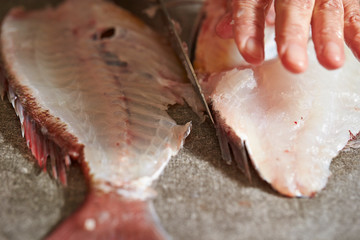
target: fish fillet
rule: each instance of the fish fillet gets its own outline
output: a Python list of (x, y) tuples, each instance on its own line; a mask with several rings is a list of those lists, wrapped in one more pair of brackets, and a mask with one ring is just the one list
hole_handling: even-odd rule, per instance
[(21, 121), (22, 131), (29, 147), (41, 167), (45, 168), (48, 156), (51, 162), (53, 175), (66, 184), (66, 168), (74, 161), (80, 162), (89, 181), (90, 193), (82, 208), (51, 235), (49, 239), (110, 239), (114, 238), (137, 239), (160, 239), (165, 236), (160, 227), (153, 223), (151, 205), (148, 200), (155, 195), (150, 185), (159, 175), (171, 157), (178, 152), (190, 130), (192, 124), (178, 125), (166, 112), (169, 105), (184, 103), (184, 98), (193, 108), (198, 105), (191, 84), (186, 81), (186, 76), (173, 53), (165, 40), (139, 20), (126, 11), (106, 1), (96, 0), (68, 0), (56, 8), (28, 12), (20, 8), (13, 9), (6, 17), (2, 25), (1, 40), (3, 67), (6, 78), (2, 79), (2, 95), (6, 92)]
[[(233, 39), (220, 39), (215, 32), (215, 27), (220, 18), (226, 12), (226, 1), (220, 0), (208, 0), (205, 6), (206, 19), (203, 24), (198, 38), (195, 63), (202, 86), (216, 116), (219, 137), (223, 152), (230, 146), (233, 154), (240, 145), (244, 140), (253, 165), (261, 177), (280, 193), (290, 197), (299, 196), (313, 196), (325, 187), (328, 178), (331, 174), (329, 168), (331, 161), (360, 130), (360, 86), (359, 82), (360, 66), (348, 48), (346, 48), (346, 63), (342, 68), (334, 71), (329, 71), (320, 66), (317, 61), (312, 40), (308, 43), (309, 66), (307, 71), (303, 74), (293, 75), (285, 69), (276, 55), (276, 45), (274, 39), (274, 29), (266, 26), (266, 35), (265, 39), (266, 47), (266, 61), (258, 67), (249, 66), (239, 54)], [(225, 155), (225, 160), (231, 161), (235, 154)]]

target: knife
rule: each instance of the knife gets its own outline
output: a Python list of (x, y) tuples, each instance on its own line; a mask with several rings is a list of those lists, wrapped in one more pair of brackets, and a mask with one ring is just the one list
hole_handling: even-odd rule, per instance
[(204, 96), (200, 85), (188, 55), (185, 50), (180, 37), (171, 18), (168, 10), (164, 2), (164, 0), (158, 0), (161, 9), (163, 13), (168, 26), (170, 35), (176, 52), (180, 59), (187, 73), (188, 77), (195, 89), (195, 91), (198, 95), (199, 96), (212, 123), (215, 124), (214, 119)]

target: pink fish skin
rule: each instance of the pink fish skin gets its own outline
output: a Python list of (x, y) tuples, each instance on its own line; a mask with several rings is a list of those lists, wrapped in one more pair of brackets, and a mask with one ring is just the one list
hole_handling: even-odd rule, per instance
[(179, 126), (166, 112), (169, 105), (186, 103), (195, 108), (200, 105), (182, 68), (166, 40), (161, 37), (133, 15), (109, 2), (100, 0), (67, 0), (57, 7), (34, 11), (29, 11), (19, 8), (11, 10), (4, 20), (1, 29), (1, 41), (4, 78), (0, 78), (0, 93), (8, 97), (20, 119), (23, 135), (39, 166), (45, 168), (48, 160), (51, 164), (53, 176), (66, 185), (66, 171), (74, 161), (79, 162), (89, 183), (89, 195), (83, 206), (50, 235), (48, 239), (162, 239), (167, 237), (159, 223), (151, 206), (151, 200), (156, 194), (151, 187), (152, 182), (159, 176), (171, 157), (178, 152), (191, 129), (191, 122)]
[(332, 160), (360, 130), (360, 113), (359, 109), (360, 89), (358, 78), (360, 71), (359, 64), (352, 54), (350, 50), (346, 48), (346, 63), (341, 69), (334, 71), (329, 71), (321, 67), (317, 60), (312, 41), (308, 43), (309, 68), (305, 73), (296, 75), (289, 72), (283, 67), (276, 53), (276, 45), (274, 39), (274, 28), (268, 26), (265, 30), (265, 56), (266, 60), (261, 66), (251, 66), (246, 63), (237, 50), (233, 39), (221, 39), (215, 32), (216, 25), (226, 10), (226, 0), (208, 0), (205, 4), (206, 17), (198, 37), (195, 64), (203, 88), (215, 114), (218, 134), (224, 158), (228, 162), (241, 162), (237, 154), (244, 140), (252, 163), (259, 175), (281, 194), (291, 197), (312, 197), (325, 187), (330, 173), (329, 167)]
[(137, 201), (119, 197), (119, 194), (113, 193), (91, 192), (80, 209), (73, 215), (60, 225), (51, 235), (46, 238), (49, 240), (59, 240), (66, 239), (70, 240), (87, 239), (147, 239), (152, 240), (159, 239), (163, 239), (166, 234), (163, 230), (159, 229), (153, 219), (153, 207), (146, 202), (139, 200)]

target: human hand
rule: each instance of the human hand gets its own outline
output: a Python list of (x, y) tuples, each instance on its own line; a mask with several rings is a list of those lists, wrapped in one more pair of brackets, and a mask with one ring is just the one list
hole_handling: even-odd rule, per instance
[(275, 0), (275, 12), (272, 8), (272, 0), (230, 0), (229, 11), (220, 21), (216, 29), (219, 36), (226, 38), (234, 38), (240, 52), (246, 61), (252, 64), (259, 64), (263, 62), (264, 58), (264, 33), (265, 21), (270, 24), (275, 23), (276, 38), (278, 54), (284, 66), (290, 71), (296, 73), (300, 73), (305, 71), (308, 65), (307, 54), (307, 45), (311, 24), (312, 36), (318, 60), (326, 69), (336, 69), (342, 66), (345, 60), (344, 49), (344, 40), (353, 52), (353, 53), (359, 60), (360, 54), (360, 7), (359, 0)]

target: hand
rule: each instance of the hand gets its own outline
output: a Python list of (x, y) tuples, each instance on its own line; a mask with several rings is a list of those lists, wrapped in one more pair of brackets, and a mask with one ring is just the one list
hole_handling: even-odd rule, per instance
[(238, 48), (240, 52), (246, 61), (252, 64), (259, 64), (263, 62), (264, 58), (264, 34), (265, 20), (269, 23), (273, 23), (275, 18), (275, 29), (278, 54), (284, 66), (290, 71), (296, 73), (300, 73), (305, 71), (308, 65), (307, 54), (307, 44), (311, 24), (312, 36), (318, 60), (326, 69), (336, 69), (342, 66), (345, 60), (344, 49), (344, 40), (359, 60), (360, 53), (360, 7), (359, 0), (275, 0), (275, 12), (271, 10), (272, 0), (231, 0), (230, 10), (220, 21), (217, 27), (217, 32), (221, 37), (228, 38), (234, 37)]

